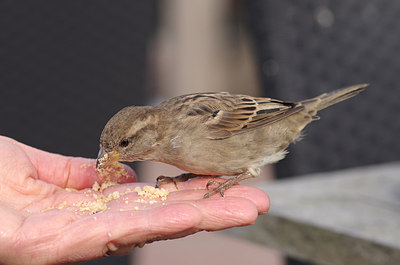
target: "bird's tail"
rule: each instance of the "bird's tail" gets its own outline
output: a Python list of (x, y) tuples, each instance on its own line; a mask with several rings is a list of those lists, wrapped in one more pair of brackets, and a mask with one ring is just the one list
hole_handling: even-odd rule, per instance
[(359, 94), (361, 92), (369, 85), (367, 84), (357, 84), (359, 85), (355, 85), (348, 87), (340, 89), (334, 91), (329, 93), (325, 93), (317, 97), (300, 102), (305, 106), (310, 107), (315, 110), (318, 111), (332, 105), (352, 97)]

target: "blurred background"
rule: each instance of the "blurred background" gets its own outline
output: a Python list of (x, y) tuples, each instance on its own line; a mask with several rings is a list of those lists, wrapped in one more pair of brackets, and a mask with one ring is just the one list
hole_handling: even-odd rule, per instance
[[(98, 139), (104, 125), (111, 116), (124, 106), (156, 104), (167, 98), (186, 93), (208, 91), (225, 91), (297, 101), (345, 86), (361, 83), (370, 83), (370, 87), (361, 95), (322, 112), (321, 120), (308, 126), (304, 140), (291, 146), (287, 158), (273, 167), (267, 167), (258, 182), (303, 174), (399, 160), (400, 156), (399, 88), (400, 74), (400, 2), (393, 0), (348, 0), (344, 1), (288, 0), (275, 1), (213, 0), (85, 1), (6, 1), (0, 1), (0, 106), (1, 120), (0, 133), (32, 146), (52, 152), (75, 156), (96, 157), (98, 149)], [(283, 256), (279, 252), (214, 233), (202, 233), (184, 239), (155, 243), (136, 250), (132, 256), (112, 257), (86, 264), (153, 264), (161, 261), (165, 264), (206, 264), (210, 263), (231, 264), (303, 264)], [(153, 181), (159, 175), (174, 175), (180, 173), (176, 169), (163, 165), (151, 163), (134, 163), (141, 181)]]

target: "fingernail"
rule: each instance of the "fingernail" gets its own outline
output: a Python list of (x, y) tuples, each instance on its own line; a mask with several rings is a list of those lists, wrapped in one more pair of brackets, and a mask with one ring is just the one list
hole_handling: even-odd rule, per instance
[(106, 245), (109, 250), (109, 251), (113, 251), (113, 252), (118, 250), (118, 248), (114, 243), (110, 242), (106, 244)]

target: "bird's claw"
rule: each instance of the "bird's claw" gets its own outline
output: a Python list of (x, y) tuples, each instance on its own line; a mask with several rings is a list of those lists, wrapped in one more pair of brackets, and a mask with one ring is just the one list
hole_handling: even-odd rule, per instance
[(176, 179), (175, 181), (174, 178), (175, 177), (171, 177), (160, 175), (161, 176), (157, 177), (156, 181), (155, 188), (160, 188), (161, 185), (166, 184), (171, 182), (175, 182), (174, 183), (177, 189)]
[(178, 176), (172, 177), (164, 176), (162, 175), (157, 178), (155, 187), (158, 188), (162, 185), (172, 182), (173, 182), (177, 190), (178, 190), (178, 186), (177, 183), (180, 182), (184, 182), (192, 178), (198, 177), (198, 175), (191, 173), (185, 173)]
[(205, 194), (203, 198), (208, 198), (218, 192), (220, 193), (223, 198), (224, 196), (224, 191), (236, 184), (239, 184), (240, 181), (250, 178), (255, 176), (249, 171), (246, 172), (241, 174), (230, 178), (222, 182), (218, 182), (214, 180), (209, 180), (206, 186), (207, 190), (209, 190), (209, 186), (211, 185), (215, 185), (217, 187)]
[(223, 198), (224, 196), (224, 191), (228, 189), (234, 185), (235, 184), (237, 184), (236, 178), (231, 178), (223, 182), (218, 182), (214, 180), (209, 180), (206, 186), (207, 190), (209, 190), (209, 186), (211, 185), (215, 185), (216, 187), (204, 195), (203, 198), (208, 198), (213, 195), (219, 192)]

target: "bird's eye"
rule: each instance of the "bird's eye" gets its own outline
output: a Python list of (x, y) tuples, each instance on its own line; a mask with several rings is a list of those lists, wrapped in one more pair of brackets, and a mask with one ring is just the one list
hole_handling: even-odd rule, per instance
[(119, 145), (121, 146), (119, 147), (127, 147), (128, 146), (130, 141), (128, 139), (125, 139), (121, 140), (121, 141)]

